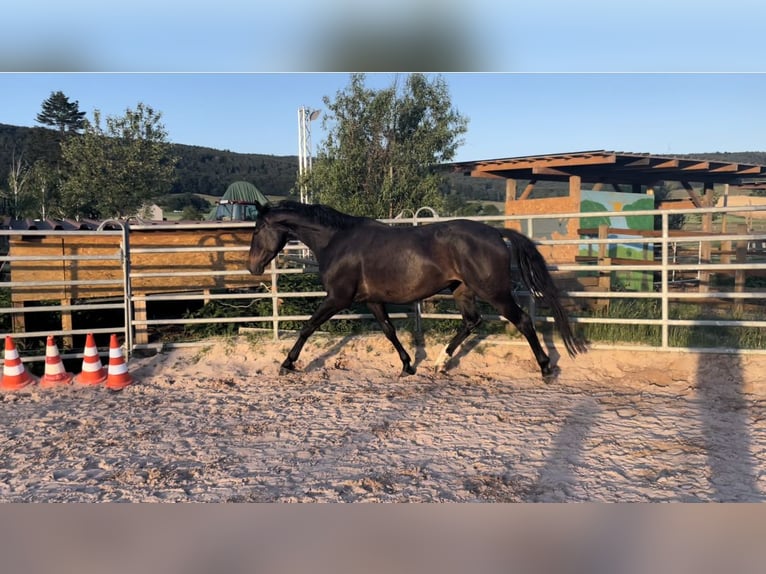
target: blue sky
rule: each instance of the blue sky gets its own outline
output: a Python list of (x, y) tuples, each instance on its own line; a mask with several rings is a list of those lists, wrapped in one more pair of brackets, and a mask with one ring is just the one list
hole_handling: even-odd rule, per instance
[[(766, 3), (760, 0), (647, 0), (635, 3), (606, 0), (513, 0), (508, 2), (443, 0), (348, 0), (257, 2), (250, 0), (218, 0), (214, 3), (191, 3), (179, 0), (121, 2), (24, 0), (5, 7), (0, 42), (0, 123), (31, 126), (44, 98), (60, 89), (90, 115), (96, 107), (105, 115), (120, 115), (140, 101), (161, 110), (171, 141), (248, 153), (297, 154), (297, 107), (321, 108), (323, 95), (332, 97), (349, 83), (347, 70), (431, 70), (444, 72), (455, 108), (470, 120), (469, 129), (456, 160), (465, 160), (598, 149), (673, 154), (719, 151), (765, 151), (766, 52), (763, 41)], [(393, 74), (368, 75), (368, 86), (382, 87), (392, 82)], [(325, 137), (320, 120), (311, 124), (314, 149)]]
[[(55, 69), (74, 71), (118, 71), (273, 72), (373, 70), (371, 66), (348, 64), (362, 45), (377, 39), (375, 58), (388, 59), (388, 67), (373, 69), (514, 72), (766, 72), (763, 43), (763, 23), (766, 19), (766, 4), (761, 0), (643, 0), (634, 3), (615, 0), (474, 0), (468, 2), (457, 0), (281, 0), (277, 2), (255, 2), (251, 0), (218, 0), (211, 2), (136, 0), (127, 1), (73, 0), (52, 3), (48, 0), (27, 0), (9, 3), (3, 10), (3, 29), (0, 39), (0, 70)], [(444, 58), (427, 66), (414, 49), (397, 58), (396, 50), (416, 37), (430, 39)]]
[[(455, 108), (470, 121), (464, 144), (458, 151), (457, 161), (601, 149), (662, 154), (728, 151), (766, 151), (766, 74), (751, 73), (707, 74), (608, 74), (443, 73)], [(249, 153), (297, 155), (297, 110), (301, 105), (321, 109), (323, 95), (332, 98), (350, 82), (348, 73), (212, 73), (115, 73), (0, 73), (0, 123), (24, 126), (37, 125), (34, 118), (51, 92), (61, 90), (91, 117), (95, 108), (105, 115), (121, 115), (140, 101), (161, 111), (171, 142)], [(367, 74), (367, 85), (377, 89), (391, 84), (397, 76), (391, 73)], [(312, 124), (313, 149), (325, 138), (321, 118)]]

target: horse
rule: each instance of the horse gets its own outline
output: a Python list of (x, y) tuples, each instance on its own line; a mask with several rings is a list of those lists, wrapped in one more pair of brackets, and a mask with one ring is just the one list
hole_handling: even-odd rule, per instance
[(559, 300), (558, 290), (547, 268), (547, 263), (532, 240), (515, 230), (495, 227), (474, 220), (458, 219), (435, 222), (420, 226), (393, 227), (375, 219), (345, 214), (323, 204), (307, 204), (286, 200), (274, 205), (266, 205), (258, 211), (247, 260), (248, 271), (258, 277), (290, 240), (299, 240), (312, 251), (318, 263), (320, 278), (327, 294), (313, 314), (301, 329), (297, 339), (281, 365), (280, 373), (295, 371), (295, 364), (306, 341), (320, 326), (340, 311), (357, 302), (365, 303), (398, 354), (402, 364), (402, 376), (416, 373), (411, 358), (400, 342), (386, 309), (385, 304), (403, 304), (425, 299), (446, 289), (451, 292), (462, 315), (462, 325), (436, 360), (436, 369), (443, 371), (454, 352), (483, 320), (476, 303), (477, 298), (489, 303), (524, 335), (546, 380), (555, 375), (548, 356), (543, 349), (531, 319), (515, 302), (510, 268), (512, 251), (516, 256), (523, 281), (535, 298), (550, 308), (557, 328), (571, 357), (586, 351), (585, 344), (573, 334), (567, 314)]

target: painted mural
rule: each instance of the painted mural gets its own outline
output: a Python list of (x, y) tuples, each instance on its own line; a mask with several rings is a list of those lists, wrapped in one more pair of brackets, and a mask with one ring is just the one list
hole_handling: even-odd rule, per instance
[[(629, 232), (633, 230), (652, 230), (654, 226), (654, 218), (650, 215), (629, 215), (630, 211), (650, 210), (654, 208), (654, 197), (646, 194), (581, 190), (580, 213), (613, 212), (624, 212), (626, 215), (600, 216), (582, 216), (580, 220), (580, 228), (597, 228), (601, 225), (606, 225), (611, 229), (608, 238), (624, 238), (626, 242), (614, 243), (607, 246), (606, 257), (618, 259), (653, 260), (653, 249), (651, 244), (629, 241), (641, 236)], [(652, 272), (616, 272), (612, 274), (612, 289), (641, 290), (652, 289)], [(578, 255), (588, 257), (598, 256), (598, 246), (581, 244)]]

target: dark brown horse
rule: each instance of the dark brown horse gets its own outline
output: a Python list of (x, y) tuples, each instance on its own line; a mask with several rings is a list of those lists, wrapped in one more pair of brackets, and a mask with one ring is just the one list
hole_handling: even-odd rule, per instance
[(381, 325), (384, 333), (398, 353), (403, 365), (402, 374), (414, 374), (410, 357), (401, 344), (385, 308), (385, 303), (400, 304), (427, 298), (445, 289), (451, 290), (463, 319), (463, 325), (446, 347), (436, 365), (443, 368), (456, 349), (482, 320), (476, 304), (477, 297), (491, 304), (525, 336), (545, 377), (552, 375), (549, 356), (543, 350), (531, 319), (516, 303), (512, 294), (511, 253), (515, 254), (524, 281), (534, 296), (550, 308), (568, 353), (572, 356), (585, 351), (585, 347), (573, 334), (565, 311), (559, 302), (557, 289), (547, 269), (546, 262), (530, 239), (514, 230), (497, 228), (471, 220), (450, 220), (414, 227), (392, 227), (373, 219), (346, 215), (324, 205), (308, 205), (285, 200), (276, 206), (263, 208), (257, 219), (248, 256), (248, 270), (258, 276), (291, 238), (299, 240), (312, 251), (318, 262), (320, 278), (328, 294), (305, 325), (281, 366), (281, 371), (292, 370), (308, 337), (327, 320), (355, 302), (364, 302)]

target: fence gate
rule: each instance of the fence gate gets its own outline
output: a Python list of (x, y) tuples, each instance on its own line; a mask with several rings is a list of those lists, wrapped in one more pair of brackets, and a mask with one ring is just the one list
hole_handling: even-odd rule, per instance
[[(129, 231), (127, 225), (114, 221), (105, 221), (96, 230), (74, 229), (39, 229), (34, 225), (19, 229), (1, 229), (0, 236), (4, 248), (0, 261), (2, 265), (2, 300), (0, 304), (1, 336), (12, 335), (23, 361), (44, 361), (47, 335), (56, 336), (62, 359), (83, 357), (81, 340), (91, 332), (103, 348), (106, 335), (121, 334), (128, 349), (132, 346), (130, 319), (132, 313), (128, 293)], [(95, 316), (103, 317), (106, 311), (121, 318), (112, 326), (96, 325)]]

